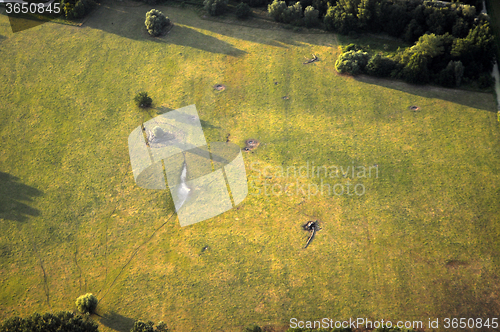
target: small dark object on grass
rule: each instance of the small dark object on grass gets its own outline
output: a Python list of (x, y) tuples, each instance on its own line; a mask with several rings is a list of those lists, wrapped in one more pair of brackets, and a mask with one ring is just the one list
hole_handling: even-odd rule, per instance
[(301, 227), (305, 230), (310, 232), (311, 234), (307, 241), (306, 245), (305, 245), (304, 249), (307, 248), (310, 243), (314, 237), (316, 232), (320, 230), (321, 228), (319, 227), (318, 220), (314, 221), (309, 221)]
[(411, 105), (409, 109), (413, 111), (417, 111), (420, 110), (420, 107), (413, 105), (412, 107)]
[(218, 91), (222, 91), (225, 90), (226, 86), (222, 84), (215, 84), (213, 88)]
[(276, 85), (278, 85), (278, 82), (276, 81), (273, 83)]
[(207, 245), (202, 248), (202, 252), (203, 252), (209, 249), (209, 246)]
[(250, 152), (252, 150), (250, 148), (246, 147), (245, 147), (242, 149), (246, 152)]
[(312, 63), (320, 60), (319, 59), (315, 54), (311, 55), (313, 56), (312, 59), (307, 59), (307, 61), (305, 62), (303, 62), (303, 64), (307, 64)]
[(245, 141), (246, 147), (250, 148), (248, 149), (253, 149), (257, 147), (259, 145), (259, 141), (255, 139), (249, 139)]
[(230, 141), (229, 136), (230, 138), (230, 134), (228, 133), (226, 137), (226, 143), (228, 143)]
[(287, 96), (283, 96), (282, 98), (283, 100), (287, 100), (290, 98)]
[(152, 103), (152, 98), (149, 97), (147, 92), (139, 92), (134, 98), (134, 100), (139, 107), (146, 108), (150, 107)]

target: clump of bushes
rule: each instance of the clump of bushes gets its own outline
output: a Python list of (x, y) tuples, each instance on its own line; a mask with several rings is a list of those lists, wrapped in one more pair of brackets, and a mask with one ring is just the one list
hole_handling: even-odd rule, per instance
[(77, 298), (76, 303), (77, 308), (81, 313), (88, 314), (92, 314), (95, 312), (98, 302), (97, 298), (92, 294), (91, 293), (87, 293), (87, 294), (81, 296)]
[(61, 6), (65, 15), (66, 19), (78, 19), (82, 18), (86, 15), (93, 9), (98, 5), (94, 0), (62, 0)]
[(0, 323), (0, 331), (24, 332), (41, 331), (54, 331), (61, 332), (59, 331), (98, 332), (98, 325), (90, 319), (88, 319), (72, 312), (62, 311), (62, 312), (41, 314), (35, 313), (26, 318), (14, 317), (9, 318), (2, 323)]
[(243, 2), (236, 6), (236, 16), (240, 19), (245, 19), (251, 16), (252, 12), (249, 5), (247, 3), (243, 3)]
[(495, 84), (495, 79), (488, 73), (483, 73), (478, 79), (478, 86), (483, 89), (485, 89), (491, 87)]
[(228, 0), (204, 0), (203, 5), (204, 3), (204, 9), (212, 16), (217, 16), (222, 14), (226, 12), (228, 8)]
[(151, 97), (148, 96), (148, 93), (143, 91), (144, 92), (139, 92), (134, 98), (134, 100), (139, 107), (146, 108), (151, 106), (153, 101)]
[(463, 77), (464, 71), (464, 67), (461, 61), (450, 61), (445, 69), (440, 72), (437, 78), (437, 82), (442, 85), (448, 87), (457, 87), (461, 84)]
[(139, 320), (134, 323), (134, 327), (132, 328), (130, 332), (169, 332), (169, 328), (168, 330), (166, 323), (160, 321), (155, 327), (153, 322), (151, 321), (144, 322)]
[(155, 9), (153, 9), (146, 13), (145, 25), (149, 34), (153, 36), (157, 36), (161, 35), (164, 31), (166, 27), (168, 27), (171, 23), (169, 19), (160, 11)]
[(389, 58), (379, 55), (381, 54), (376, 54), (371, 57), (366, 66), (365, 70), (367, 74), (378, 77), (387, 77), (391, 76), (392, 72), (396, 67), (396, 62)]
[(336, 70), (340, 73), (347, 73), (353, 75), (359, 74), (363, 72), (370, 58), (369, 54), (361, 50), (357, 51), (351, 50), (340, 55), (335, 64)]
[(287, 8), (286, 1), (275, 0), (269, 5), (268, 6), (268, 12), (271, 17), (276, 21), (281, 22), (282, 20), (282, 16), (284, 12)]
[(319, 21), (319, 11), (314, 8), (313, 6), (307, 6), (304, 11), (304, 20), (305, 26), (309, 28), (318, 25)]
[(275, 0), (268, 6), (268, 13), (275, 21), (285, 23), (291, 23), (295, 25), (303, 25), (302, 14), (302, 6), (300, 2), (297, 2), (291, 6), (287, 6), (285, 1)]

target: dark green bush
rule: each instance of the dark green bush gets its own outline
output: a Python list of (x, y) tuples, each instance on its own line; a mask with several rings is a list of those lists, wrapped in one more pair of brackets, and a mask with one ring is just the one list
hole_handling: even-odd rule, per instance
[(263, 332), (262, 328), (256, 325), (255, 325), (251, 327), (247, 327), (245, 330), (245, 332)]
[(488, 73), (483, 73), (479, 78), (477, 82), (478, 82), (478, 86), (483, 89), (485, 89), (491, 87), (495, 84), (495, 79)]
[(134, 327), (132, 328), (130, 332), (168, 332), (169, 330), (166, 324), (165, 323), (160, 321), (155, 327), (153, 322), (151, 321), (144, 322), (139, 320), (134, 323)]
[(97, 298), (92, 294), (91, 293), (87, 293), (87, 294), (80, 296), (76, 301), (76, 306), (78, 310), (82, 313), (87, 313), (92, 314), (95, 312), (98, 302)]
[(396, 66), (396, 62), (389, 58), (381, 56), (380, 54), (376, 54), (371, 57), (366, 66), (365, 70), (367, 74), (378, 77), (389, 77)]
[(311, 6), (309, 6), (305, 8), (304, 15), (304, 20), (305, 26), (309, 28), (312, 27), (317, 26), (319, 23), (319, 11), (315, 9)]
[(162, 34), (167, 26), (171, 24), (170, 20), (160, 11), (155, 9), (153, 9), (146, 13), (145, 25), (149, 34), (153, 36), (158, 36)]
[(430, 73), (428, 67), (428, 59), (424, 54), (420, 53), (414, 53), (406, 64), (400, 72), (398, 77), (409, 83), (416, 84), (424, 84), (429, 83), (430, 79)]
[(135, 103), (136, 101), (137, 106), (144, 108), (150, 107), (152, 103), (152, 98), (149, 97), (147, 92), (139, 92), (134, 98)]
[(438, 84), (448, 87), (456, 87), (460, 85), (462, 81), (464, 72), (464, 67), (461, 61), (450, 61), (445, 69), (440, 72), (436, 80)]
[(228, 0), (204, 0), (203, 4), (206, 11), (212, 16), (217, 16), (222, 14), (227, 11), (228, 7)]
[(268, 6), (268, 12), (269, 14), (275, 21), (282, 22), (282, 18), (284, 14), (288, 9), (288, 8), (285, 1), (275, 0), (269, 5)]
[(341, 46), (342, 52), (354, 51), (358, 51), (363, 50), (362, 47), (357, 44), (352, 43), (342, 47)]
[(79, 19), (85, 17), (90, 11), (96, 7), (97, 3), (93, 0), (62, 0), (61, 5), (63, 11), (67, 19)]
[(288, 12), (287, 10), (289, 22), (293, 24), (298, 26), (303, 25), (302, 14), (303, 13), (302, 6), (300, 2), (296, 2), (296, 3), (290, 6), (288, 6)]
[(0, 331), (5, 332), (27, 332), (40, 331), (63, 332), (69, 331), (76, 332), (98, 332), (98, 325), (91, 320), (85, 318), (80, 315), (63, 311), (64, 312), (50, 313), (46, 313), (42, 315), (36, 313), (26, 318), (14, 317), (8, 319), (0, 324)]
[(368, 62), (370, 57), (368, 53), (361, 51), (349, 51), (341, 54), (337, 60), (335, 66), (336, 70), (340, 73), (348, 73), (352, 75), (356, 75), (363, 72)]
[(246, 3), (241, 3), (236, 6), (236, 16), (240, 19), (245, 19), (251, 16), (252, 12), (249, 5)]

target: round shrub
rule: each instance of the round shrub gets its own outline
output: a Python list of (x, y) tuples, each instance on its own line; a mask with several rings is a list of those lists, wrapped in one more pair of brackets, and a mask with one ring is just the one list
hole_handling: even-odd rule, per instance
[(271, 17), (276, 21), (281, 22), (282, 20), (283, 15), (288, 9), (285, 1), (275, 0), (269, 5), (268, 6), (268, 12)]
[(251, 16), (252, 11), (251, 10), (249, 5), (245, 3), (240, 3), (236, 8), (236, 16), (240, 19), (245, 19)]
[(290, 6), (288, 6), (288, 10), (287, 12), (289, 16), (288, 21), (289, 22), (293, 23), (295, 25), (299, 25), (303, 24), (302, 17), (303, 9), (302, 11), (302, 6), (300, 2), (296, 2), (296, 3)]
[(137, 106), (144, 108), (150, 107), (152, 103), (152, 98), (149, 97), (147, 93), (148, 92), (140, 92), (135, 96), (134, 101), (136, 102)]
[(349, 51), (340, 55), (334, 66), (339, 73), (348, 73), (352, 75), (356, 75), (363, 72), (367, 64), (370, 57), (368, 53), (361, 51)]
[(228, 5), (228, 0), (204, 0), (203, 4), (205, 9), (211, 16), (215, 16), (220, 15), (227, 11)]
[(80, 296), (76, 301), (76, 305), (78, 310), (83, 313), (87, 313), (91, 314), (94, 313), (97, 306), (98, 302), (97, 298), (92, 294), (91, 293), (87, 293), (87, 294)]
[(153, 36), (158, 36), (163, 33), (164, 29), (171, 24), (170, 20), (160, 11), (155, 9), (153, 9), (146, 13), (145, 25), (149, 34)]
[(311, 6), (309, 6), (305, 8), (304, 14), (304, 18), (305, 26), (309, 28), (310, 27), (316, 26), (319, 22), (319, 11), (315, 9)]

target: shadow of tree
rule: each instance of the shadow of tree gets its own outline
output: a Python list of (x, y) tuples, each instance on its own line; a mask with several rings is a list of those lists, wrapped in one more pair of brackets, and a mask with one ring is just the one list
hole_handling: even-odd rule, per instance
[[(246, 54), (246, 52), (235, 47), (227, 42), (196, 30), (196, 25), (192, 26), (193, 20), (183, 20), (181, 16), (177, 21), (173, 16), (172, 18), (174, 25), (169, 32), (165, 36), (153, 37), (148, 34), (144, 26), (145, 16), (150, 7), (146, 6), (121, 6), (108, 1), (107, 3), (93, 13), (83, 26), (97, 29), (131, 39), (146, 42), (152, 42), (185, 46), (213, 53), (218, 53), (236, 57)], [(163, 5), (154, 7), (163, 10)], [(169, 12), (165, 12), (168, 17)]]
[[(442, 87), (426, 85), (413, 85), (398, 80), (382, 79), (364, 75), (355, 76), (356, 80), (364, 83), (376, 85), (387, 88), (396, 90), (426, 98), (434, 98), (444, 100), (473, 108), (475, 108), (492, 112), (496, 112), (495, 99), (492, 94), (455, 89), (451, 89)], [(491, 107), (485, 106), (485, 99), (491, 99)], [(409, 108), (412, 105), (408, 105)]]
[(28, 216), (37, 216), (40, 214), (39, 210), (31, 207), (24, 202), (32, 202), (34, 197), (41, 196), (43, 193), (37, 189), (27, 185), (18, 182), (18, 178), (7, 173), (0, 172), (0, 218), (17, 221), (24, 221), (28, 219)]
[(115, 312), (111, 312), (101, 317), (100, 323), (107, 327), (116, 331), (123, 332), (129, 332), (133, 328), (135, 320), (131, 318), (126, 317)]
[[(217, 126), (215, 126), (208, 121), (200, 119), (201, 126), (205, 129), (221, 129), (221, 127)], [(155, 108), (157, 116), (158, 115), (164, 114), (166, 113), (175, 110), (164, 106), (160, 106)], [(192, 122), (191, 118), (184, 118), (181, 116), (176, 116), (176, 120), (179, 121), (186, 123), (192, 123)]]

